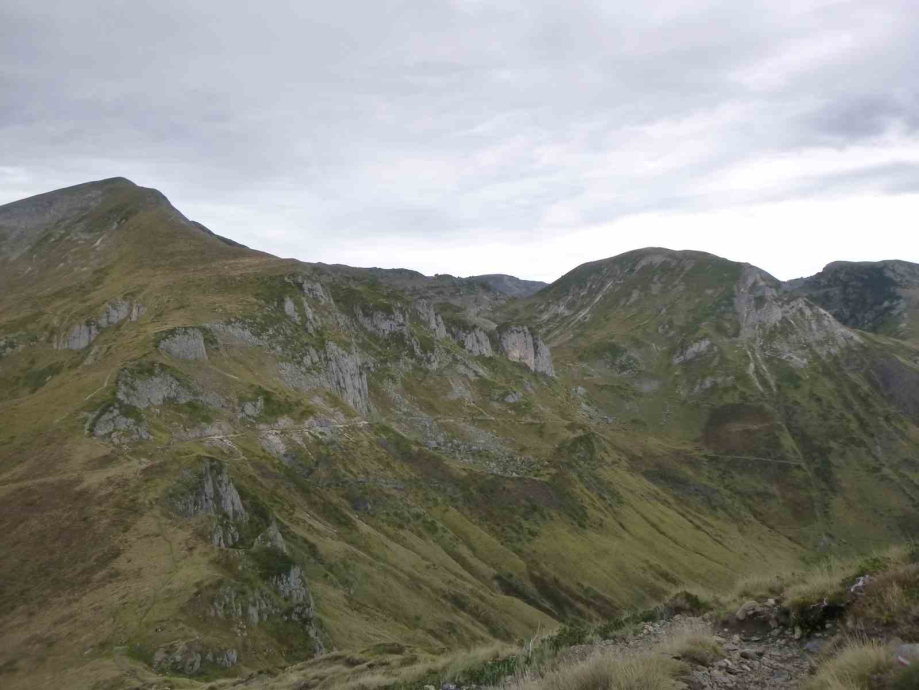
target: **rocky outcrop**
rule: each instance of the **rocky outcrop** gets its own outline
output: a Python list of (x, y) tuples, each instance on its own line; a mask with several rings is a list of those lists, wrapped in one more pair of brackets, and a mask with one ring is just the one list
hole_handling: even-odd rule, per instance
[(278, 593), (287, 601), (294, 604), (305, 604), (308, 606), (310, 617), (313, 613), (313, 600), (309, 591), (306, 586), (302, 570), (299, 565), (295, 565), (271, 579), (271, 584)]
[(238, 492), (230, 479), (226, 466), (217, 460), (206, 458), (203, 462), (200, 483), (195, 491), (176, 501), (176, 506), (180, 513), (187, 517), (204, 514), (221, 514), (244, 523), (248, 520), (248, 516), (243, 506)]
[(361, 359), (357, 352), (347, 352), (332, 342), (327, 342), (326, 347), (326, 376), (330, 387), (355, 409), (364, 414), (369, 412), (369, 397), (366, 371), (362, 367)]
[(105, 306), (98, 318), (88, 320), (74, 326), (66, 333), (60, 336), (55, 343), (55, 349), (62, 349), (79, 350), (88, 346), (104, 329), (117, 324), (127, 319), (131, 321), (136, 321), (144, 314), (144, 307), (139, 303), (127, 301), (123, 299), (117, 299), (105, 305)]
[(193, 360), (208, 360), (204, 336), (199, 328), (176, 328), (160, 339), (157, 345), (158, 349), (165, 354), (176, 359)]
[(481, 328), (472, 328), (467, 330), (463, 329), (455, 330), (453, 334), (456, 341), (462, 345), (464, 349), (474, 355), (490, 357), (494, 354), (490, 340), (487, 334)]
[(222, 404), (220, 398), (214, 394), (199, 391), (192, 384), (179, 381), (178, 372), (171, 371), (168, 367), (158, 364), (142, 363), (137, 366), (123, 369), (119, 372), (116, 388), (116, 398), (126, 404), (142, 409), (170, 402), (181, 404), (193, 401), (198, 401), (213, 407), (218, 407)]
[(359, 306), (355, 311), (358, 322), (367, 330), (377, 335), (385, 337), (394, 333), (401, 333), (406, 331), (406, 319), (404, 314), (399, 310), (384, 311), (382, 310), (372, 310), (366, 311)]
[(209, 611), (211, 616), (223, 619), (243, 619), (254, 626), (274, 620), (280, 620), (299, 624), (312, 645), (314, 654), (324, 653), (325, 649), (315, 618), (315, 611), (312, 596), (307, 587), (300, 566), (294, 565), (270, 579), (267, 588), (261, 588), (253, 591), (244, 586), (232, 583), (223, 584), (210, 603)]
[(356, 351), (348, 352), (332, 341), (327, 341), (323, 352), (309, 346), (300, 363), (278, 362), (278, 371), (282, 380), (293, 389), (303, 391), (318, 387), (324, 388), (338, 395), (356, 410), (365, 415), (370, 411), (366, 366)]
[(500, 330), (498, 336), (501, 350), (506, 357), (512, 361), (520, 362), (524, 364), (531, 370), (551, 376), (555, 375), (549, 348), (538, 336), (534, 338), (527, 326), (513, 326)]
[(674, 356), (671, 360), (673, 364), (679, 364), (691, 361), (702, 355), (717, 349), (709, 338), (703, 338), (682, 348), (678, 354)]
[(55, 344), (56, 349), (80, 350), (86, 347), (98, 336), (100, 329), (95, 321), (88, 321), (81, 324), (75, 325), (67, 334), (60, 337)]
[(230, 479), (226, 466), (217, 460), (204, 458), (200, 480), (187, 490), (172, 497), (170, 502), (173, 508), (178, 514), (188, 518), (203, 515), (211, 515), (217, 517), (212, 529), (211, 540), (213, 545), (224, 548), (229, 548), (240, 542), (239, 526), (244, 525), (249, 521), (249, 516), (243, 505), (237, 489)]
[(423, 300), (418, 302), (414, 306), (415, 310), (420, 317), (427, 328), (429, 329), (436, 339), (444, 339), (448, 337), (447, 331), (442, 317), (437, 313), (429, 302)]
[(4, 337), (0, 337), (0, 360), (16, 352), (20, 351), (23, 347), (23, 343), (15, 336), (8, 336)]
[(829, 312), (838, 321), (851, 328), (900, 336), (908, 324), (910, 307), (915, 308), (916, 290), (919, 286), (919, 264), (902, 261), (856, 262), (837, 261), (829, 264), (819, 273), (813, 276), (784, 283), (784, 288), (804, 296)]
[(300, 287), (304, 297), (312, 299), (321, 304), (334, 304), (331, 297), (318, 281), (312, 280), (301, 274), (295, 274), (289, 277), (289, 280)]
[(286, 554), (288, 553), (286, 542), (278, 527), (276, 522), (272, 521), (266, 531), (259, 535), (256, 539), (256, 545), (275, 549), (280, 552)]
[(289, 296), (284, 296), (283, 307), (285, 313), (289, 319), (297, 324), (300, 324), (301, 320), (299, 313), (297, 311), (295, 303)]
[(232, 667), (238, 663), (239, 657), (235, 649), (206, 650), (197, 640), (170, 643), (159, 647), (154, 655), (153, 662), (153, 667), (155, 671), (191, 676), (198, 675), (204, 663), (213, 664), (224, 669)]
[(84, 433), (99, 438), (109, 438), (112, 442), (120, 444), (133, 441), (148, 440), (152, 438), (147, 424), (143, 417), (136, 408), (130, 408), (118, 403), (104, 405), (88, 418), (84, 426)]
[(781, 293), (781, 285), (773, 278), (761, 270), (745, 264), (735, 287), (734, 307), (738, 318), (740, 339), (752, 343), (758, 354), (768, 346), (769, 354), (785, 359), (798, 366), (804, 366), (811, 351), (823, 357), (834, 354), (861, 342), (860, 337), (835, 320), (827, 311), (800, 297), (792, 297)]

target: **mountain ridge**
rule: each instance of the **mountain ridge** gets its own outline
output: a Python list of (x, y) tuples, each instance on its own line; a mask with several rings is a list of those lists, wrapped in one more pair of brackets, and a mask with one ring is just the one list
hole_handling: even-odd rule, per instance
[(67, 670), (75, 688), (171, 675), (192, 687), (341, 650), (394, 642), (429, 650), (519, 638), (554, 624), (612, 618), (628, 607), (656, 602), (675, 587), (721, 586), (768, 563), (789, 566), (813, 550), (846, 553), (914, 532), (919, 492), (919, 349), (908, 339), (846, 327), (821, 306), (756, 268), (707, 254), (649, 248), (582, 265), (536, 293), (516, 298), (469, 278), (307, 263), (275, 257), (221, 241), (148, 192), (115, 179), (98, 195), (32, 222), (35, 242), (14, 252), (8, 204), (0, 213), (0, 414), (9, 423), (0, 434), (0, 541), (9, 557), (0, 564), (0, 660), (8, 687), (34, 687), (35, 679)]

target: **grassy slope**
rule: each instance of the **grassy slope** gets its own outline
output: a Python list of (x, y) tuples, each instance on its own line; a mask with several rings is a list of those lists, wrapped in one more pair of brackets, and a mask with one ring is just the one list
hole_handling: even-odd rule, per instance
[[(669, 362), (681, 343), (708, 334), (724, 343), (731, 337), (726, 300), (739, 268), (721, 260), (684, 275), (682, 292), (656, 287), (651, 273), (596, 302), (587, 326), (544, 324), (560, 376), (550, 380), (500, 358), (472, 358), (450, 341), (436, 342), (410, 317), (410, 333), (439, 354), (438, 367), (424, 366), (399, 339), (336, 324), (336, 311), (353, 318), (353, 308), (404, 309), (417, 296), (494, 308), (495, 297), (429, 279), (307, 266), (228, 246), (197, 232), (147, 191), (119, 182), (83, 226), (102, 230), (123, 217), (120, 227), (77, 240), (65, 233), (30, 260), (5, 265), (0, 331), (32, 344), (0, 361), (0, 524), (8, 557), (0, 566), (4, 685), (22, 686), (75, 667), (73, 686), (149, 674), (143, 663), (160, 644), (199, 637), (215, 648), (237, 648), (244, 668), (282, 665), (304, 657), (302, 638), (268, 626), (240, 625), (206, 616), (207, 600), (221, 581), (237, 581), (251, 564), (249, 552), (211, 547), (205, 519), (179, 519), (163, 501), (185, 471), (196, 471), (204, 455), (222, 458), (249, 508), (258, 505), (277, 519), (315, 598), (327, 645), (347, 650), (395, 641), (431, 651), (520, 637), (559, 620), (608, 617), (625, 608), (654, 601), (678, 584), (722, 585), (764, 563), (787, 564), (828, 532), (852, 546), (893, 535), (912, 506), (909, 492), (916, 468), (901, 460), (916, 447), (916, 429), (897, 416), (880, 428), (871, 416), (891, 413), (858, 379), (822, 371), (766, 400), (767, 418), (727, 419), (744, 433), (704, 435), (713, 409), (758, 398), (736, 353), (726, 346), (719, 366), (736, 381), (687, 402), (680, 392), (718, 368), (701, 361), (676, 369)], [(370, 376), (371, 425), (327, 391), (296, 394), (279, 381), (272, 349), (222, 341), (205, 363), (170, 360), (155, 349), (158, 336), (175, 327), (226, 321), (239, 315), (275, 333), (273, 344), (296, 351), (328, 341), (358, 348), (377, 362)], [(137, 360), (161, 362), (198, 388), (219, 394), (227, 404), (210, 410), (168, 405), (147, 412), (154, 440), (118, 446), (84, 435), (84, 417), (112, 395), (119, 370)], [(326, 434), (307, 433), (296, 464), (285, 463), (264, 450), (256, 423), (240, 421), (236, 406), (260, 389), (269, 391), (285, 412), (324, 417), (339, 425)], [(56, 351), (50, 341), (74, 322), (97, 315), (105, 303), (125, 295), (147, 307), (142, 319), (106, 329), (86, 352)], [(335, 297), (336, 307), (313, 303), (325, 326), (317, 335), (289, 329), (279, 302), (292, 288), (282, 277), (298, 271), (317, 276)], [(199, 428), (205, 422), (232, 426), (232, 446), (179, 438), (179, 431)], [(430, 451), (420, 444), (432, 427), (464, 443), (462, 451)], [(527, 306), (499, 318), (523, 318), (569, 286), (564, 279)], [(764, 454), (790, 464), (731, 460), (714, 456)], [(470, 394), (450, 398), (458, 380)], [(868, 437), (882, 444), (880, 457), (868, 448)], [(522, 394), (518, 403), (504, 403), (508, 391)], [(814, 449), (796, 446), (814, 436)], [(869, 405), (860, 414), (850, 400)], [(473, 366), (485, 375), (463, 376)]]

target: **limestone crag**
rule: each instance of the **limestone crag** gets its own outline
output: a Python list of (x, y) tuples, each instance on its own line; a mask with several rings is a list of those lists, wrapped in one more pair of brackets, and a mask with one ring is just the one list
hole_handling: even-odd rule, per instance
[(432, 333), (436, 339), (442, 340), (448, 337), (447, 331), (442, 317), (434, 309), (430, 302), (425, 300), (421, 300), (415, 303), (414, 308), (427, 327)]
[(285, 296), (283, 304), (283, 308), (286, 315), (295, 323), (300, 324), (301, 320), (299, 313), (297, 311), (294, 301), (289, 296)]
[(169, 672), (189, 676), (197, 675), (200, 671), (203, 663), (213, 664), (224, 669), (232, 667), (238, 663), (238, 652), (234, 649), (206, 650), (196, 641), (183, 641), (172, 643), (159, 647), (154, 655), (153, 662), (154, 669), (161, 672)]
[(850, 346), (860, 343), (861, 338), (834, 319), (829, 313), (805, 299), (798, 297), (790, 297), (781, 293), (781, 285), (773, 278), (761, 270), (745, 264), (736, 285), (734, 304), (740, 328), (739, 339), (751, 342), (760, 355), (767, 353), (782, 358), (799, 367), (805, 366), (812, 351), (822, 357), (837, 353)]
[(256, 539), (256, 545), (266, 547), (273, 548), (284, 554), (288, 553), (287, 545), (278, 527), (276, 522), (272, 521), (266, 531), (259, 535)]
[(119, 372), (116, 388), (117, 399), (131, 406), (142, 409), (170, 402), (181, 404), (196, 401), (215, 407), (223, 405), (221, 399), (214, 393), (199, 391), (191, 385), (180, 381), (175, 373), (165, 366), (156, 364), (143, 367), (125, 368)]
[(502, 351), (509, 360), (523, 363), (531, 370), (551, 376), (555, 375), (549, 348), (538, 335), (534, 338), (527, 326), (512, 326), (499, 331), (499, 340)]
[(355, 311), (358, 322), (367, 330), (381, 336), (386, 336), (396, 333), (404, 333), (406, 329), (406, 318), (402, 311), (395, 309), (391, 311), (372, 310), (366, 311), (358, 306)]
[(454, 339), (463, 346), (465, 350), (476, 356), (482, 356), (491, 357), (494, 353), (489, 337), (482, 329), (474, 327), (468, 330), (458, 329), (453, 332)]
[(672, 361), (673, 365), (691, 361), (702, 355), (718, 350), (709, 338), (702, 338), (681, 349), (679, 353), (673, 356)]
[(294, 604), (306, 604), (312, 614), (313, 604), (312, 596), (306, 587), (301, 566), (294, 565), (284, 572), (274, 577), (271, 581), (272, 585), (284, 599)]
[[(238, 583), (224, 583), (211, 601), (209, 607), (209, 614), (214, 618), (244, 620), (250, 625), (256, 626), (274, 620), (297, 623), (309, 639), (315, 654), (321, 654), (326, 650), (316, 623), (312, 596), (303, 580), (299, 566), (295, 566), (287, 572), (274, 578), (270, 584), (272, 591), (266, 588), (261, 588), (254, 591)], [(277, 600), (278, 595), (284, 597), (284, 601)]]
[(152, 438), (147, 423), (133, 411), (128, 412), (118, 403), (104, 405), (88, 418), (84, 427), (84, 433), (99, 438), (109, 438), (113, 443), (120, 444), (133, 441), (148, 440)]
[(60, 336), (55, 343), (55, 349), (61, 349), (80, 350), (92, 343), (102, 330), (126, 320), (137, 321), (144, 313), (144, 308), (140, 303), (132, 302), (122, 299), (117, 299), (106, 304), (101, 314), (95, 319), (91, 319), (75, 325), (67, 333)]
[(308, 345), (300, 365), (289, 362), (278, 362), (278, 371), (281, 378), (288, 386), (296, 390), (305, 391), (318, 387), (322, 387), (338, 395), (362, 415), (370, 412), (370, 405), (367, 380), (367, 368), (357, 351), (348, 352), (332, 341), (326, 341), (324, 352)]
[(160, 340), (157, 346), (160, 351), (169, 356), (177, 359), (194, 360), (208, 360), (204, 337), (200, 329), (196, 328), (176, 328)]
[(217, 517), (212, 528), (211, 541), (213, 545), (223, 548), (228, 548), (238, 544), (240, 539), (239, 526), (244, 525), (249, 521), (249, 516), (233, 483), (224, 464), (216, 460), (205, 458), (203, 464), (199, 481), (188, 490), (173, 497), (171, 501), (173, 508), (178, 514), (188, 518), (203, 515), (211, 515)]

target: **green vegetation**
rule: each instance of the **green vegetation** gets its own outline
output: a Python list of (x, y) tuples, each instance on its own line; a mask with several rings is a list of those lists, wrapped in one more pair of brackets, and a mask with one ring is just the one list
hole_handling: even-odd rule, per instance
[[(919, 433), (908, 382), (918, 360), (910, 343), (863, 333), (857, 349), (818, 339), (826, 325), (801, 318), (767, 276), (750, 292), (748, 325), (771, 309), (782, 311), (779, 324), (742, 337), (738, 305), (742, 266), (703, 254), (645, 250), (580, 267), (533, 298), (511, 301), (478, 285), (408, 273), (304, 265), (227, 245), (190, 226), (159, 197), (122, 180), (106, 183), (98, 206), (61, 223), (25, 264), (11, 261), (0, 296), (0, 331), (16, 338), (0, 371), (0, 526), (6, 558), (0, 562), (0, 626), (17, 632), (3, 639), (4, 686), (23, 687), (66, 672), (76, 687), (107, 687), (126, 674), (154, 684), (148, 654), (177, 639), (200, 639), (210, 649), (238, 648), (241, 663), (230, 674), (278, 668), (311, 654), (303, 628), (276, 616), (250, 624), (247, 613), (212, 615), (222, 583), (276, 600), (270, 579), (294, 563), (301, 568), (332, 653), (311, 667), (310, 687), (365, 678), (365, 685), (411, 682), (409, 670), (488, 684), (527, 671), (545, 678), (571, 644), (624, 637), (676, 610), (724, 613), (743, 602), (729, 584), (769, 562), (784, 574), (745, 583), (743, 597), (784, 596), (807, 628), (820, 625), (802, 612), (817, 599), (841, 604), (854, 577), (870, 572), (887, 585), (861, 600), (859, 613), (873, 625), (893, 630), (914, 613), (913, 575), (884, 553), (864, 562), (857, 555), (916, 531)], [(501, 355), (473, 356), (451, 337), (441, 338), (415, 312), (422, 299), (451, 327), (468, 330), (474, 322), (494, 340), (493, 324), (523, 324), (551, 345), (556, 378), (539, 375)], [(239, 494), (249, 520), (228, 525), (222, 515), (180, 516), (169, 500), (198, 485), (203, 458), (221, 463)], [(53, 349), (64, 328), (126, 294), (146, 309), (142, 318), (113, 327), (82, 352)], [(199, 328), (206, 338), (209, 360), (164, 360), (155, 339), (180, 327)], [(131, 378), (169, 389), (179, 385), (193, 401), (131, 408), (115, 398)], [(97, 438), (91, 421), (116, 404), (120, 415), (146, 423), (151, 439)], [(357, 319), (355, 310), (405, 315), (406, 328), (384, 336)], [(836, 558), (795, 577), (802, 556), (819, 550)], [(118, 247), (83, 240), (120, 220)], [(287, 557), (260, 538), (276, 523), (288, 548)], [(229, 549), (213, 545), (214, 524), (240, 534)], [(369, 413), (362, 415), (345, 401), (362, 394), (366, 375)], [(331, 362), (330, 342), (355, 355), (354, 362)], [(673, 361), (704, 338), (712, 344), (694, 358)], [(147, 650), (147, 656), (112, 655), (121, 643)], [(305, 275), (335, 301), (303, 291)], [(443, 649), (491, 651), (446, 659)], [(292, 298), (300, 323), (284, 311), (284, 297)], [(509, 645), (541, 633), (530, 649)], [(308, 300), (315, 320), (307, 325), (301, 297)], [(56, 271), (64, 258), (84, 270)], [(375, 646), (397, 640), (402, 652)]]

